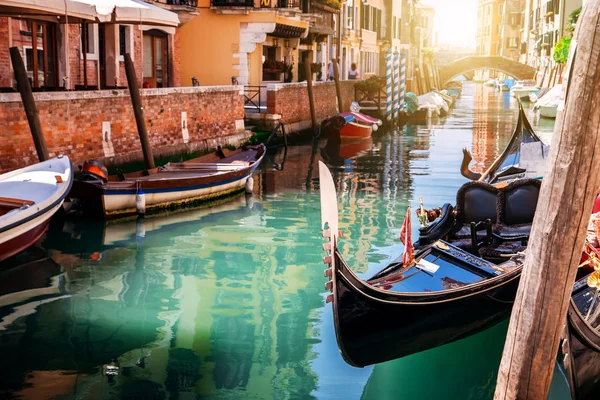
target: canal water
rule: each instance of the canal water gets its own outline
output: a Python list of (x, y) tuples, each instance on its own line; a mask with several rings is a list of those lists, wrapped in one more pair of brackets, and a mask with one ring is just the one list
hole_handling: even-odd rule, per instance
[[(316, 148), (309, 143), (272, 152), (255, 178), (255, 194), (205, 208), (119, 223), (55, 221), (37, 246), (0, 267), (0, 398), (133, 399), (492, 399), (508, 321), (461, 341), (390, 362), (359, 369), (345, 365), (337, 349), (330, 305), (325, 304), (317, 161), (324, 160), (333, 172), (339, 197), (342, 254), (360, 276), (368, 277), (402, 252), (398, 234), (409, 203), (415, 209), (421, 196), (427, 208), (455, 201), (455, 192), (466, 180), (459, 173), (463, 147), (472, 151), (476, 170), (483, 171), (504, 148), (517, 120), (516, 105), (507, 93), (500, 93), (468, 82), (451, 115), (427, 125), (407, 126), (397, 132), (377, 132), (371, 140), (330, 148), (322, 140)], [(551, 399), (569, 398), (560, 371), (555, 372)], [(534, 121), (544, 139), (550, 141), (553, 122)]]

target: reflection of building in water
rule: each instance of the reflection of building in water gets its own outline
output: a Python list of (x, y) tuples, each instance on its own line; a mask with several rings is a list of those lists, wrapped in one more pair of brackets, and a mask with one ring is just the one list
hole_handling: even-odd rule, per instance
[[(475, 85), (474, 98), (474, 117), (472, 135), (472, 147), (471, 152), (474, 160), (470, 166), (471, 171), (482, 173), (487, 167), (491, 165), (495, 152), (488, 147), (493, 143), (493, 131), (488, 131), (489, 116), (482, 110), (489, 110), (490, 104), (489, 90), (482, 85)], [(488, 137), (492, 134), (492, 138)]]

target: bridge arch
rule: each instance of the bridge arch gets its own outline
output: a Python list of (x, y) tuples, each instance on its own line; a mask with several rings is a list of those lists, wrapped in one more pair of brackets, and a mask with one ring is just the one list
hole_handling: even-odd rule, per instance
[(490, 69), (505, 73), (519, 80), (532, 79), (535, 77), (536, 69), (528, 65), (520, 63), (508, 58), (500, 56), (471, 56), (462, 58), (445, 65), (439, 67), (440, 82), (444, 84), (451, 80), (454, 77), (473, 70), (482, 69)]

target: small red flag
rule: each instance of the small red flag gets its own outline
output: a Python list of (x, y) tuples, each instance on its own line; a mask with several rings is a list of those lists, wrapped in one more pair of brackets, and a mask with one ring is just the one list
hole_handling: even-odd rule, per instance
[(400, 233), (400, 241), (405, 245), (405, 249), (402, 258), (403, 265), (407, 266), (414, 261), (414, 249), (412, 241), (411, 229), (410, 210), (410, 206), (408, 206), (407, 213), (402, 226)]

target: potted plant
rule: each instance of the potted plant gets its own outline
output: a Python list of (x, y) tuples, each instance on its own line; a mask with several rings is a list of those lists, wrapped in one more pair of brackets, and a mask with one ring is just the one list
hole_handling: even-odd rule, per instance
[(263, 64), (263, 72), (270, 73), (282, 73), (284, 72), (285, 64), (283, 61), (273, 60), (265, 60)]
[(316, 73), (317, 76), (316, 77), (317, 81), (320, 81), (322, 77), (322, 63), (311, 63), (311, 69), (312, 73)]

